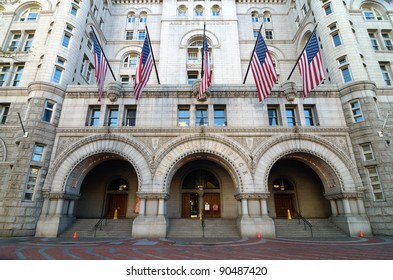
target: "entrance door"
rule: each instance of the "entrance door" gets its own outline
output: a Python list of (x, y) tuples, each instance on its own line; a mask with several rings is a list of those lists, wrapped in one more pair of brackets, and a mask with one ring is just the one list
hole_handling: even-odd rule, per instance
[(198, 194), (196, 193), (183, 193), (182, 196), (182, 217), (185, 218), (197, 218), (198, 216)]
[(122, 217), (124, 218), (126, 215), (127, 206), (127, 202), (128, 194), (110, 194), (109, 197), (109, 209), (108, 213), (109, 217), (114, 217), (115, 211), (117, 208), (117, 217), (121, 218)]
[(204, 212), (206, 218), (219, 218), (220, 216), (221, 209), (220, 200), (220, 194), (216, 193), (205, 193), (204, 196), (204, 204), (208, 203), (209, 207), (209, 211), (206, 211), (206, 207)]
[(276, 214), (277, 218), (288, 217), (288, 208), (290, 211), (292, 216), (293, 205), (292, 202), (292, 195), (290, 194), (276, 194), (274, 195)]

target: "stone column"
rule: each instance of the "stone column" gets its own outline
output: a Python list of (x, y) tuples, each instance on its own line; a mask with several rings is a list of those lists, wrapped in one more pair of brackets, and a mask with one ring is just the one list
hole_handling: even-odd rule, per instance
[(70, 200), (69, 203), (68, 212), (68, 216), (73, 216), (73, 213), (75, 204), (75, 200)]
[(264, 198), (260, 200), (261, 206), (261, 212), (262, 216), (268, 216), (267, 202), (265, 198)]
[(145, 207), (146, 199), (144, 198), (140, 198), (140, 208), (139, 215), (141, 216), (145, 216)]
[(332, 213), (332, 216), (336, 216), (338, 215), (338, 211), (336, 201), (335, 199), (331, 199), (329, 200), (330, 204)]
[(348, 198), (344, 198), (342, 199), (344, 211), (345, 216), (346, 215), (350, 215), (351, 214), (350, 203), (349, 205), (349, 200)]
[(163, 216), (165, 213), (165, 200), (164, 198), (160, 198), (159, 201), (158, 210), (158, 214), (159, 216)]
[(56, 209), (55, 215), (57, 216), (61, 216), (62, 215), (62, 211), (64, 203), (64, 199), (60, 198), (57, 200)]

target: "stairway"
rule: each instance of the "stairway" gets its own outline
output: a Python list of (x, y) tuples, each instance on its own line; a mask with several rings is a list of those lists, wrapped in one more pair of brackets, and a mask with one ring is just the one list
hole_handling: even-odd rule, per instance
[[(303, 221), (300, 219), (300, 225), (298, 219), (287, 220), (289, 219), (275, 219), (275, 229), (277, 238), (299, 238), (312, 237), (310, 229), (307, 225), (305, 230)], [(314, 238), (342, 238), (349, 236), (327, 219), (308, 219), (312, 226), (312, 232)]]
[[(222, 240), (237, 240), (241, 239), (241, 237), (237, 227), (236, 219), (211, 218), (211, 219), (205, 219), (204, 238)], [(203, 233), (202, 224), (201, 220), (197, 219), (169, 219), (169, 226), (167, 234), (167, 239), (184, 239), (193, 240), (203, 238)]]
[(107, 219), (105, 224), (104, 220), (101, 231), (99, 227), (95, 233), (95, 226), (99, 219), (77, 219), (75, 223), (68, 229), (61, 234), (60, 237), (72, 237), (76, 231), (78, 237), (92, 237), (103, 238), (116, 237), (114, 238), (125, 237), (131, 237), (132, 231), (132, 227), (133, 219), (116, 219), (118, 220), (111, 219)]

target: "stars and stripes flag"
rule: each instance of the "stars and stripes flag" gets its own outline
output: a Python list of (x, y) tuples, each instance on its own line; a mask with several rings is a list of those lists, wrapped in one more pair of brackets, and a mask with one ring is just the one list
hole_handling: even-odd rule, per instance
[(152, 51), (150, 47), (150, 41), (148, 33), (147, 32), (143, 45), (142, 50), (138, 64), (136, 70), (134, 86), (134, 95), (136, 99), (137, 100), (138, 100), (145, 86), (149, 79), (153, 66), (153, 60)]
[(302, 78), (303, 90), (303, 96), (306, 97), (308, 93), (316, 87), (325, 79), (325, 75), (322, 63), (321, 55), (315, 31), (314, 31), (311, 36), (299, 60), (298, 65), (300, 73)]
[(251, 60), (251, 68), (254, 78), (257, 89), (258, 94), (258, 98), (260, 102), (268, 96), (277, 80), (277, 75), (272, 59), (262, 36), (259, 31), (254, 53)]
[(210, 87), (211, 81), (211, 69), (208, 49), (208, 45), (206, 37), (204, 31), (203, 42), (203, 66), (202, 68), (203, 74), (199, 90), (198, 99), (201, 99), (206, 90)]
[(105, 79), (108, 67), (108, 62), (94, 33), (93, 33), (94, 55), (94, 62), (95, 72), (96, 82), (98, 86), (98, 91), (99, 95), (98, 100), (100, 102), (102, 97)]

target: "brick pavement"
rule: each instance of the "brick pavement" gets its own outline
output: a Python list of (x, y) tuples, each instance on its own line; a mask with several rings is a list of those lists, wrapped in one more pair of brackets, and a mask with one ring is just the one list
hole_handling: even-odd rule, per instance
[(5, 260), (393, 260), (393, 238), (383, 237), (357, 238), (348, 238), (340, 240), (326, 240), (306, 239), (302, 240), (288, 239), (250, 239), (234, 241), (200, 240), (182, 240), (172, 241), (164, 239), (99, 239), (83, 238), (73, 239), (23, 237), (25, 238), (0, 238), (0, 259)]

